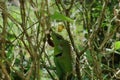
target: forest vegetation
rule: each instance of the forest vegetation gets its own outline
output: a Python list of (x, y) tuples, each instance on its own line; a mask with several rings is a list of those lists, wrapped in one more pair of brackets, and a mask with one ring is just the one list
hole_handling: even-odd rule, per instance
[(120, 18), (120, 0), (0, 0), (0, 80), (120, 80)]

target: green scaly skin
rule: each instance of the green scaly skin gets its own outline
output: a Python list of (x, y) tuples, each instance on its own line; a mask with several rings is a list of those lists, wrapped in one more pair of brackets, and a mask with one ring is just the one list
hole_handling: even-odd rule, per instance
[(54, 46), (54, 60), (56, 67), (56, 71), (59, 78), (59, 80), (67, 80), (67, 77), (72, 73), (73, 67), (72, 62), (71, 51), (71, 47), (69, 41), (65, 40), (62, 36), (58, 34), (53, 31), (52, 30), (51, 36), (53, 40)]

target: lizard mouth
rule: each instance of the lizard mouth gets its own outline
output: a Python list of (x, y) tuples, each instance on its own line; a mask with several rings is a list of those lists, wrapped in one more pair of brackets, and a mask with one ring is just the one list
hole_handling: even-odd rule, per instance
[(60, 54), (55, 55), (55, 57), (59, 57), (62, 56), (63, 53), (58, 53)]

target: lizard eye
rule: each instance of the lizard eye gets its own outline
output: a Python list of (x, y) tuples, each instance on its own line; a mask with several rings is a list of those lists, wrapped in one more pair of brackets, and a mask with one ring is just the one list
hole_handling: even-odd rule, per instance
[(56, 35), (57, 39), (60, 39), (58, 40), (63, 39), (62, 36), (58, 35)]
[(57, 36), (57, 39), (61, 39), (61, 37), (59, 36)]

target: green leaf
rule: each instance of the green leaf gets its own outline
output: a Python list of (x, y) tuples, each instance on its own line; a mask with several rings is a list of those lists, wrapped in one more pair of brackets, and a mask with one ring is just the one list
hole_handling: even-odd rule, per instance
[(120, 49), (120, 41), (116, 41), (114, 44), (114, 50), (116, 50)]
[(74, 21), (70, 18), (64, 15), (59, 13), (60, 12), (54, 12), (53, 16), (52, 14), (51, 17), (52, 19), (65, 21), (72, 22)]

